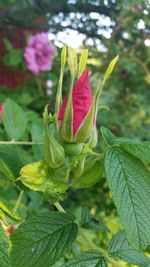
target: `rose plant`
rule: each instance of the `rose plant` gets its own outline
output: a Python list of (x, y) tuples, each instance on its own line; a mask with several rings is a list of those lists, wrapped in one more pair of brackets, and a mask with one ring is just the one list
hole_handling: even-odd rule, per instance
[[(107, 128), (101, 126), (101, 136), (105, 143), (105, 148), (100, 152), (96, 150), (98, 131), (96, 124), (99, 108), (99, 101), (104, 84), (112, 72), (117, 61), (118, 56), (111, 61), (104, 75), (103, 79), (98, 82), (97, 88), (92, 90), (90, 84), (89, 71), (86, 67), (88, 51), (86, 49), (82, 51), (79, 62), (75, 51), (69, 48), (64, 47), (61, 54), (61, 67), (56, 96), (55, 114), (49, 113), (49, 105), (46, 106), (43, 115), (44, 143), (36, 143), (43, 146), (43, 159), (23, 165), (19, 150), (14, 159), (13, 155), (14, 149), (7, 147), (7, 157), (5, 147), (0, 147), (0, 169), (20, 191), (19, 200), (24, 191), (29, 190), (38, 192), (42, 198), (52, 204), (57, 210), (37, 214), (26, 219), (18, 215), (17, 206), (13, 211), (4, 204), (0, 202), (0, 216), (3, 227), (0, 227), (1, 235), (0, 245), (3, 252), (0, 258), (3, 267), (47, 267), (51, 266), (58, 267), (91, 267), (124, 266), (122, 262), (145, 267), (150, 265), (150, 258), (143, 252), (147, 251), (150, 244), (150, 173), (148, 165), (150, 161), (150, 141), (142, 142), (122, 137), (117, 137)], [(65, 210), (60, 203), (68, 197), (71, 190), (91, 187), (100, 181), (105, 175), (122, 225), (122, 230), (113, 236), (106, 250), (99, 246), (99, 239), (93, 240), (93, 236), (88, 234), (92, 231), (111, 231), (106, 226), (91, 215), (88, 209), (83, 208), (80, 216), (76, 217)], [(26, 120), (26, 113), (12, 99), (6, 99), (3, 115), (3, 124), (11, 141), (5, 143), (14, 144), (25, 144), (19, 139), (25, 134)], [(63, 77), (67, 59), (71, 75), (70, 88), (67, 96), (62, 100)], [(80, 241), (80, 237), (84, 240), (86, 251), (77, 254), (75, 246)], [(10, 242), (3, 231), (11, 224), (16, 225), (13, 229), (18, 228), (10, 236)], [(12, 123), (12, 114), (15, 114), (14, 118)]]

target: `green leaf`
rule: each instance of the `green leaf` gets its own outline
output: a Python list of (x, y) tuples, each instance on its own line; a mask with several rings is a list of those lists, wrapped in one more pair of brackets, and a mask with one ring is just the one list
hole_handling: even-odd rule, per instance
[(5, 129), (8, 135), (11, 139), (16, 140), (20, 139), (23, 135), (25, 131), (27, 123), (27, 120), (25, 112), (23, 111), (21, 107), (12, 100), (11, 99), (7, 99), (5, 102), (4, 107), (3, 121)]
[(80, 77), (80, 76), (84, 70), (85, 70), (88, 56), (88, 49), (83, 49), (80, 57), (79, 66), (78, 73), (78, 77)]
[(143, 252), (135, 251), (129, 243), (127, 239), (124, 231), (121, 231), (114, 235), (110, 243), (109, 248), (109, 253), (118, 259), (125, 261), (130, 264), (140, 265), (142, 267), (147, 267), (150, 262), (150, 258), (146, 257)]
[(9, 51), (10, 52), (14, 49), (12, 45), (8, 39), (6, 37), (5, 39), (4, 37), (3, 42), (8, 52)]
[(22, 218), (15, 212), (10, 210), (4, 203), (0, 202), (0, 218), (6, 226), (7, 225), (11, 223), (16, 223), (17, 221), (17, 223), (22, 221)]
[(77, 233), (77, 226), (74, 222), (74, 218), (68, 214), (57, 212), (50, 212), (31, 217), (26, 221), (18, 227), (18, 228), (15, 232), (11, 237), (12, 244), (11, 259), (13, 267), (47, 267), (51, 266), (62, 256), (69, 250), (76, 237)]
[(90, 213), (88, 208), (83, 208), (82, 213), (81, 222), (81, 226), (84, 228), (93, 230), (97, 230), (102, 232), (106, 232), (110, 230), (105, 226), (101, 220), (98, 220), (93, 217)]
[(98, 252), (94, 251), (86, 251), (88, 252), (84, 252), (80, 254), (74, 258), (68, 261), (65, 265), (65, 267), (108, 267), (108, 266), (105, 260), (102, 255)]
[(121, 147), (130, 154), (139, 159), (142, 161), (149, 163), (150, 163), (150, 142), (148, 141), (143, 142), (131, 141), (127, 141), (129, 142), (125, 142), (121, 143)]
[(21, 158), (20, 151), (18, 151), (18, 149), (13, 147), (9, 145), (9, 146), (4, 145), (0, 145), (0, 171), (6, 175), (6, 177), (12, 181), (16, 178), (18, 177), (20, 170), (24, 164), (24, 160)]
[(104, 82), (107, 78), (108, 80), (108, 78), (111, 74), (119, 58), (119, 55), (117, 55), (110, 63), (104, 75)]
[(61, 175), (62, 173), (61, 180), (57, 178), (58, 174), (58, 170), (56, 170), (56, 172), (48, 166), (48, 164), (44, 161), (39, 161), (29, 164), (28, 164), (22, 168), (20, 172), (21, 176), (18, 180), (21, 180), (24, 185), (31, 189), (45, 194), (46, 198), (50, 197), (50, 199), (54, 199), (55, 201), (62, 200), (66, 191), (68, 188), (68, 184), (64, 181), (62, 179), (66, 180), (66, 178), (64, 173), (60, 171)]
[(113, 144), (115, 142), (116, 138), (114, 134), (108, 129), (106, 127), (102, 126), (100, 130), (101, 130), (101, 133), (103, 138), (105, 142), (108, 146)]
[[(32, 141), (37, 142), (43, 142), (44, 144), (44, 128), (43, 121), (40, 119), (36, 120), (32, 123), (31, 131)], [(33, 144), (33, 148), (34, 158), (36, 161), (41, 160), (44, 156), (44, 145), (42, 144), (38, 144), (40, 145), (35, 144), (34, 146)]]
[(8, 240), (0, 223), (0, 266), (3, 267), (11, 267), (10, 265), (9, 254), (8, 250), (9, 248), (8, 244)]
[(150, 242), (150, 207), (149, 203), (150, 199), (150, 174), (142, 162), (127, 153), (121, 149), (117, 147), (113, 147), (108, 150), (105, 162), (106, 175), (112, 194), (114, 200), (119, 214), (128, 240), (136, 250), (142, 249), (146, 249)]

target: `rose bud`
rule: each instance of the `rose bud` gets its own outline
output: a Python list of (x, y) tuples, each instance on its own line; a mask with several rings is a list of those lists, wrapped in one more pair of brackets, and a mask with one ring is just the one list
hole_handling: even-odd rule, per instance
[[(70, 143), (81, 143), (86, 142), (92, 132), (93, 128), (93, 117), (92, 100), (93, 100), (92, 96), (92, 92), (89, 79), (88, 71), (87, 69), (83, 71), (82, 75), (78, 78), (73, 87), (71, 98), (71, 111), (68, 107), (69, 103), (69, 95), (65, 98), (60, 108), (58, 116), (59, 133), (63, 141)], [(68, 134), (69, 130), (70, 132), (70, 137)], [(68, 120), (68, 116), (69, 114), (69, 118)]]
[(61, 146), (53, 136), (50, 129), (49, 124), (49, 120), (50, 118), (48, 114), (48, 108), (46, 105), (45, 110), (43, 115), (45, 130), (45, 135), (44, 148), (44, 152), (45, 160), (49, 166), (49, 167), (53, 169), (57, 169), (58, 168), (64, 164), (64, 159), (65, 155), (63, 147)]

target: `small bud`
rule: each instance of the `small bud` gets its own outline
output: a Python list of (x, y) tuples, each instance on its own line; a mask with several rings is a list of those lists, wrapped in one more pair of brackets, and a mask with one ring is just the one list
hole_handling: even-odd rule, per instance
[(45, 160), (50, 167), (50, 168), (55, 169), (63, 165), (65, 156), (64, 150), (62, 146), (58, 143), (52, 135), (49, 126), (49, 117), (47, 107), (46, 107), (44, 112), (43, 117), (45, 129), (45, 137), (44, 148), (44, 152)]
[(74, 157), (72, 156), (76, 156), (80, 155), (83, 149), (83, 143), (75, 144), (77, 143), (64, 143), (64, 148), (66, 155)]

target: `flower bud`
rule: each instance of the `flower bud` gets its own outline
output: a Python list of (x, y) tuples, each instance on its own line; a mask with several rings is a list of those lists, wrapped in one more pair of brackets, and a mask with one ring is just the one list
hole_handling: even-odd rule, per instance
[[(82, 143), (86, 141), (89, 137), (93, 129), (93, 125), (92, 122), (93, 118), (92, 97), (92, 93), (88, 74), (88, 70), (86, 69), (75, 83), (73, 87), (71, 98), (71, 106), (70, 103), (70, 96), (66, 96), (66, 97), (60, 108), (58, 118), (59, 131), (61, 138), (65, 141), (69, 143)], [(71, 131), (70, 135), (68, 135), (68, 131)], [(68, 108), (70, 104), (71, 108)]]
[(55, 139), (52, 135), (49, 126), (49, 119), (50, 119), (48, 114), (47, 107), (46, 107), (44, 112), (43, 119), (44, 119), (45, 133), (44, 151), (45, 160), (50, 167), (50, 168), (55, 169), (56, 169), (63, 165), (65, 156), (65, 153), (63, 148)]

